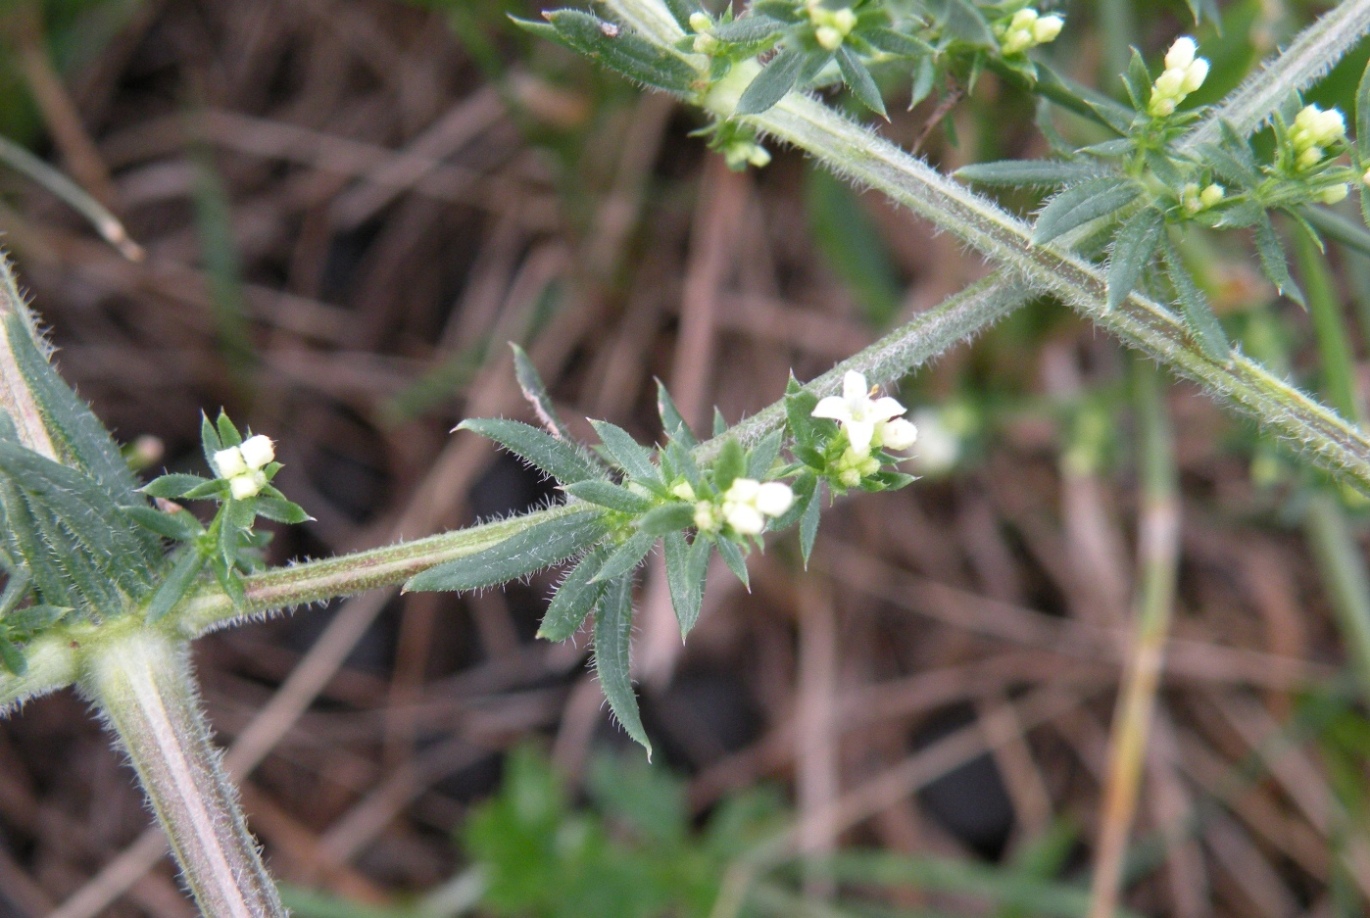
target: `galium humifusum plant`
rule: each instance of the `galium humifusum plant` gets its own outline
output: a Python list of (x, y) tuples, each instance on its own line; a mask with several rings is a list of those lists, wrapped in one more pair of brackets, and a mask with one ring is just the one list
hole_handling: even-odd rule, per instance
[[(0, 604), (0, 708), (73, 683), (81, 688), (127, 750), (202, 910), (211, 916), (284, 913), (211, 744), (187, 660), (188, 643), (204, 631), (257, 614), (400, 582), (412, 590), (477, 590), (562, 562), (572, 562), (541, 627), (544, 638), (566, 638), (592, 616), (596, 667), (608, 700), (628, 732), (647, 746), (629, 676), (634, 572), (660, 542), (682, 634), (695, 624), (711, 554), (746, 581), (746, 556), (768, 532), (796, 526), (805, 558), (813, 546), (822, 507), (846, 490), (882, 491), (911, 483), (897, 463), (917, 434), (898, 403), (867, 385), (887, 385), (1036, 296), (1051, 294), (1302, 450), (1308, 460), (1349, 485), (1370, 490), (1370, 444), (1358, 428), (1230, 347), (1182, 263), (1185, 234), (1235, 226), (1254, 228), (1263, 267), (1283, 290), (1294, 292), (1270, 218), (1272, 210), (1345, 243), (1366, 247), (1365, 233), (1322, 208), (1362, 179), (1370, 165), (1367, 84), (1357, 97), (1355, 142), (1347, 141), (1345, 119), (1301, 103), (1296, 96), (1370, 28), (1370, 0), (1347, 0), (1314, 25), (1279, 58), (1215, 110), (1186, 109), (1185, 97), (1207, 78), (1197, 46), (1173, 44), (1156, 78), (1138, 57), (1125, 78), (1131, 106), (1116, 104), (1056, 73), (1037, 56), (1063, 36), (1069, 17), (1024, 3), (759, 0), (740, 15), (714, 16), (688, 0), (608, 0), (609, 19), (574, 10), (551, 13), (538, 29), (632, 78), (701, 106), (710, 143), (738, 169), (767, 162), (766, 138), (796, 145), (841, 174), (887, 193), (1003, 266), (1003, 272), (971, 286), (808, 385), (792, 381), (782, 399), (736, 426), (719, 420), (710, 439), (701, 440), (660, 391), (663, 443), (644, 447), (616, 425), (597, 421), (594, 449), (570, 439), (530, 363), (520, 355), (516, 369), (542, 426), (499, 418), (464, 422), (556, 479), (566, 498), (555, 506), (521, 517), (324, 561), (260, 571), (257, 516), (298, 523), (305, 513), (273, 488), (274, 447), (261, 433), (245, 437), (223, 416), (201, 428), (210, 477), (168, 475), (139, 488), (107, 432), (57, 375), (6, 267), (0, 290), (0, 506), (5, 522), (0, 561), (8, 578)], [(872, 71), (907, 70), (914, 99), (972, 89), (989, 70), (1110, 129), (1117, 137), (1043, 164), (986, 164), (968, 180), (1060, 188), (1031, 226), (832, 110), (806, 91), (842, 84), (877, 115), (885, 110)], [(1246, 138), (1268, 119), (1276, 132), (1275, 160), (1256, 162)], [(176, 503), (194, 499), (218, 504), (208, 526)]]

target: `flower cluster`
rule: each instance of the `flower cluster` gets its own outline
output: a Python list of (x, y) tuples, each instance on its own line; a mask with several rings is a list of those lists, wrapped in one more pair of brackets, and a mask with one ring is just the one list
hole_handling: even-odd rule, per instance
[(693, 519), (696, 528), (703, 532), (717, 532), (725, 525), (741, 536), (757, 536), (764, 530), (768, 520), (782, 515), (793, 505), (794, 493), (789, 485), (778, 481), (761, 482), (751, 478), (738, 478), (733, 481), (718, 502), (703, 500), (696, 502)]
[(1179, 201), (1186, 213), (1192, 216), (1217, 205), (1224, 199), (1225, 190), (1222, 186), (1215, 183), (1211, 183), (1201, 189), (1199, 183), (1189, 182), (1184, 185), (1179, 194)]
[(212, 464), (218, 477), (228, 481), (232, 498), (243, 501), (260, 493), (268, 482), (264, 468), (275, 460), (273, 440), (263, 435), (253, 435), (239, 445), (215, 451), (212, 458)]
[(835, 51), (840, 47), (856, 25), (856, 15), (852, 9), (848, 7), (833, 10), (823, 6), (820, 0), (809, 0), (807, 7), (808, 17), (814, 28), (814, 38), (821, 47), (829, 51)]
[(1041, 16), (1035, 9), (1030, 7), (1019, 10), (1008, 21), (995, 25), (995, 34), (999, 41), (1002, 55), (1009, 56), (1024, 53), (1034, 47), (1051, 42), (1060, 34), (1064, 24), (1063, 18), (1056, 15)]
[(1296, 166), (1305, 171), (1321, 163), (1326, 155), (1327, 149), (1345, 139), (1345, 121), (1341, 112), (1335, 108), (1324, 111), (1313, 103), (1298, 111), (1287, 138), (1293, 149)]
[(1147, 112), (1154, 117), (1167, 117), (1174, 113), (1178, 104), (1203, 85), (1209, 71), (1209, 63), (1206, 59), (1195, 56), (1197, 46), (1194, 40), (1187, 36), (1182, 36), (1173, 43), (1165, 57), (1165, 68), (1153, 84)]
[(812, 410), (812, 417), (835, 420), (840, 424), (847, 437), (848, 447), (836, 462), (837, 479), (843, 486), (856, 487), (863, 479), (880, 471), (881, 461), (871, 454), (873, 450), (902, 451), (912, 446), (917, 438), (917, 430), (913, 423), (901, 417), (906, 411), (905, 407), (893, 398), (886, 396), (875, 398), (876, 388), (868, 388), (865, 375), (849, 370), (843, 378), (843, 395), (824, 397)]

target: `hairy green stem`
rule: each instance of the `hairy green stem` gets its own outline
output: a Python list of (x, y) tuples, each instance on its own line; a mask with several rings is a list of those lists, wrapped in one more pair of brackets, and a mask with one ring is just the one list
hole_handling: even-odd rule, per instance
[(105, 640), (90, 652), (81, 686), (115, 733), (137, 772), (150, 803), (169, 840), (187, 883), (202, 913), (210, 918), (268, 918), (287, 915), (243, 818), (235, 789), (222, 767), (220, 754), (211, 743), (209, 726), (202, 715), (189, 662), (188, 644), (154, 630), (139, 627)]

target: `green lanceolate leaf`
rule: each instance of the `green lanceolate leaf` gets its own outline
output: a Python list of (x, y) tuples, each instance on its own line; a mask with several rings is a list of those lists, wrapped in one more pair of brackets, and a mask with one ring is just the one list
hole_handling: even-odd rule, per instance
[(663, 383), (657, 379), (657, 404), (664, 431), (668, 438), (678, 442), (687, 449), (692, 449), (698, 445), (698, 441), (680, 412)]
[(666, 445), (664, 451), (663, 472), (669, 466), (671, 479), (682, 476), (693, 488), (698, 489), (702, 483), (702, 474), (693, 456), (678, 440), (670, 440)]
[(641, 531), (655, 536), (661, 536), (687, 528), (693, 524), (694, 508), (692, 504), (681, 502), (671, 502), (654, 508), (639, 519), (636, 524)]
[(1284, 250), (1269, 215), (1262, 211), (1255, 226), (1254, 235), (1258, 253), (1265, 275), (1275, 286), (1278, 291), (1306, 308), (1306, 303), (1303, 293), (1290, 274)]
[(576, 10), (562, 10), (543, 14), (556, 30), (562, 43), (637, 82), (677, 94), (687, 94), (700, 76), (693, 67), (674, 54), (661, 50), (625, 27)]
[(934, 53), (933, 47), (915, 36), (882, 27), (866, 29), (861, 32), (862, 37), (874, 48), (888, 54), (904, 57), (930, 58)]
[(60, 457), (68, 464), (81, 470), (101, 484), (116, 503), (127, 506), (145, 503), (136, 493), (136, 482), (118, 448), (103, 426), (86, 405), (65, 382), (39, 350), (22, 318), (17, 313), (6, 317), (4, 329), (18, 368), (33, 396)]
[(712, 436), (716, 437), (721, 436), (729, 430), (729, 426), (726, 419), (719, 408), (716, 405), (714, 408), (712, 422)]
[(1158, 210), (1148, 207), (1128, 220), (1116, 236), (1108, 264), (1108, 309), (1115, 309), (1137, 286), (1143, 273), (1155, 254), (1164, 228), (1164, 217)]
[(217, 430), (206, 414), (202, 412), (201, 431), (202, 448), (207, 467), (215, 470), (214, 454), (223, 448)]
[(821, 509), (822, 491), (821, 484), (815, 491), (804, 511), (800, 521), (800, 542), (802, 558), (806, 571), (819, 527)]
[(721, 492), (726, 491), (735, 479), (745, 476), (747, 468), (747, 457), (742, 447), (734, 439), (729, 438), (724, 443), (720, 450), (714, 465), (714, 478), (717, 489)]
[(27, 660), (22, 650), (13, 643), (4, 635), (0, 633), (0, 664), (13, 675), (22, 676), (27, 673)]
[(66, 617), (72, 611), (70, 608), (42, 604), (16, 609), (5, 617), (3, 623), (6, 631), (12, 636), (18, 636), (24, 639), (35, 634), (40, 634)]
[(815, 446), (818, 421), (811, 416), (819, 401), (818, 396), (802, 387), (792, 375), (787, 383), (784, 403), (788, 427), (797, 444), (804, 446)]
[(151, 497), (175, 500), (182, 498), (195, 489), (211, 483), (211, 480), (198, 475), (177, 473), (162, 475), (145, 485), (141, 489), (143, 493)]
[(1033, 241), (1038, 244), (1044, 244), (1069, 231), (1096, 219), (1113, 215), (1121, 208), (1136, 198), (1140, 192), (1139, 186), (1128, 180), (1117, 177), (1102, 177), (1085, 181), (1067, 188), (1051, 199), (1039, 215), (1033, 231)]
[(732, 572), (742, 583), (750, 593), (750, 584), (745, 557), (737, 544), (727, 537), (720, 537), (715, 540), (716, 546), (725, 563)]
[(765, 42), (777, 37), (785, 30), (787, 24), (768, 16), (751, 14), (744, 16), (729, 23), (720, 24), (712, 33), (716, 40), (733, 43), (748, 43)]
[(50, 604), (65, 606), (73, 605), (72, 582), (63, 569), (62, 558), (57, 549), (46, 542), (23, 492), (10, 481), (0, 476), (0, 505), (4, 510), (6, 524), (3, 533), (9, 554), (22, 562), (24, 569), (44, 601)]
[(194, 547), (190, 546), (182, 550), (179, 556), (148, 604), (145, 612), (146, 622), (155, 623), (163, 617), (184, 597), (205, 565), (205, 560)]
[(966, 43), (988, 47), (995, 47), (997, 43), (990, 28), (984, 17), (970, 0), (932, 0), (927, 4), (945, 34)]
[(643, 514), (653, 507), (653, 503), (650, 499), (619, 485), (604, 481), (584, 481), (565, 486), (562, 490), (579, 499), (614, 510), (634, 514)]
[(192, 540), (204, 532), (203, 528), (194, 515), (184, 510), (168, 513), (148, 507), (124, 507), (124, 513), (137, 524), (162, 537), (180, 542)]
[(786, 47), (767, 64), (742, 93), (734, 113), (738, 116), (758, 114), (768, 110), (783, 98), (794, 86), (803, 68), (806, 56), (802, 50)]
[(50, 533), (56, 548), (67, 547), (86, 556), (92, 565), (127, 596), (140, 597), (152, 586), (148, 571), (160, 564), (161, 553), (154, 539), (125, 516), (101, 482), (73, 468), (59, 464), (12, 442), (0, 442), (0, 474), (7, 476), (16, 488), (24, 492), (29, 503), (46, 508), (47, 514), (35, 514), (40, 523), (48, 516), (69, 534), (64, 539), (55, 531)]
[(549, 394), (541, 377), (528, 354), (519, 345), (510, 343), (514, 358), (516, 379), (525, 398), (532, 406), (539, 420), (548, 431), (558, 439), (570, 443), (575, 442), (557, 414)]
[(597, 541), (608, 532), (601, 510), (567, 513), (524, 530), (489, 548), (468, 556), (438, 565), (411, 578), (405, 585), (405, 591), (452, 591), (471, 590), (503, 583), (521, 577), (569, 558)]
[(594, 634), (594, 664), (603, 691), (612, 711), (627, 733), (647, 750), (650, 759), (652, 749), (640, 717), (637, 700), (632, 687), (630, 672), (632, 625), (632, 576), (624, 576), (609, 584), (597, 607)]
[(562, 484), (567, 484), (601, 478), (600, 473), (571, 441), (559, 439), (530, 425), (518, 421), (501, 419), (467, 419), (457, 426), (457, 430), (470, 430), (495, 441), (529, 464)]
[(594, 549), (584, 556), (566, 577), (554, 595), (536, 636), (556, 642), (565, 640), (572, 636), (603, 595), (608, 584), (594, 580), (611, 550), (601, 546)]
[(267, 519), (290, 525), (297, 525), (313, 519), (303, 508), (294, 503), (275, 496), (259, 496), (252, 501), (252, 508), (256, 514)]
[(215, 423), (219, 439), (225, 448), (241, 445), (243, 438), (236, 426), (222, 409)]
[(697, 0), (664, 0), (666, 7), (681, 28), (687, 32), (691, 30), (689, 19), (692, 14), (703, 11)]
[(631, 478), (647, 483), (660, 482), (660, 473), (653, 461), (652, 452), (637, 443), (628, 432), (613, 424), (605, 421), (591, 421), (592, 425), (612, 458)]
[(843, 79), (856, 97), (864, 105), (882, 117), (888, 116), (878, 87), (865, 66), (845, 44), (837, 52), (836, 57)]
[(630, 575), (646, 558), (659, 538), (655, 534), (639, 531), (630, 536), (618, 546), (612, 550), (594, 579), (599, 582), (608, 582), (625, 575)]
[(712, 546), (707, 538), (696, 537), (693, 543), (688, 543), (683, 533), (675, 532), (664, 537), (665, 565), (669, 590), (683, 640), (694, 627), (700, 614), (709, 558)]
[(769, 476), (769, 472), (779, 456), (784, 434), (783, 430), (778, 429), (765, 436), (748, 454), (747, 459), (746, 476), (753, 479), (766, 480)]
[(995, 162), (968, 165), (957, 170), (954, 174), (959, 179), (987, 185), (1057, 187), (1086, 180), (1099, 174), (1099, 166), (1089, 161), (1061, 160), (1004, 160)]
[(1172, 240), (1167, 237), (1163, 242), (1163, 249), (1168, 276), (1176, 291), (1189, 328), (1196, 341), (1211, 358), (1222, 363), (1230, 361), (1230, 344), (1208, 301), (1183, 263), (1182, 259)]

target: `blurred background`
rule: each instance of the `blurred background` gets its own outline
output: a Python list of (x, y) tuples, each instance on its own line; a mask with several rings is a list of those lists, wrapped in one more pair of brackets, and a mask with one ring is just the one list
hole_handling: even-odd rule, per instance
[[(685, 106), (639, 90), (515, 29), (507, 15), (537, 16), (535, 2), (8, 0), (0, 24), (0, 134), (61, 170), (122, 218), (146, 258), (129, 261), (48, 190), (0, 167), (0, 227), (23, 284), (51, 331), (60, 369), (148, 472), (200, 469), (199, 413), (219, 411), (278, 441), (279, 486), (317, 520), (276, 535), (271, 562), (333, 555), (525, 510), (551, 498), (548, 485), (474, 435), (447, 433), (464, 416), (532, 417), (518, 395), (506, 341), (523, 343), (579, 434), (603, 417), (653, 441), (655, 376), (702, 432), (716, 405), (731, 422), (780, 398), (789, 372), (807, 380), (987, 271), (955, 241), (779, 148), (768, 168), (734, 174), (691, 133), (705, 124)], [(215, 634), (195, 645), (204, 698), (271, 866), (301, 916), (1084, 915), (1100, 829), (1120, 817), (1102, 805), (1118, 684), (1131, 658), (1140, 520), (1136, 389), (1151, 371), (1057, 304), (1042, 301), (921, 371), (896, 391), (922, 432), (915, 485), (895, 494), (849, 496), (827, 514), (807, 573), (791, 532), (752, 557), (752, 593), (727, 576), (711, 578), (700, 625), (682, 647), (657, 558), (640, 583), (634, 667), (656, 757), (650, 766), (613, 724), (585, 667), (587, 637), (557, 647), (532, 639), (556, 573), (474, 596), (372, 594)], [(1370, 891), (1369, 722), (1341, 622), (1366, 608), (1360, 502), (1340, 497), (1188, 385), (1166, 383), (1163, 396), (1178, 474), (1178, 587), (1124, 874), (1131, 915), (1358, 916)], [(74, 692), (35, 701), (0, 724), (0, 916), (190, 916), (128, 770)], [(889, 135), (949, 171), (968, 162), (1048, 154), (1033, 100), (988, 77), (908, 111), (909, 75), (888, 73)], [(1240, 239), (1215, 241), (1203, 259), (1208, 289), (1231, 335), (1314, 390), (1324, 381), (1308, 316), (1266, 286)], [(1050, 51), (1063, 71), (1112, 93), (1134, 43), (1154, 59), (1193, 23), (1183, 2), (1066, 3), (1067, 30)], [(1236, 0), (1196, 31), (1214, 71), (1196, 102), (1213, 101), (1327, 4)], [(1345, 308), (1345, 339), (1363, 354), (1367, 265), (1333, 248), (1320, 275)], [(1335, 69), (1311, 97), (1348, 111), (1365, 50)], [(1090, 127), (1055, 115), (1050, 128), (1087, 143)]]

